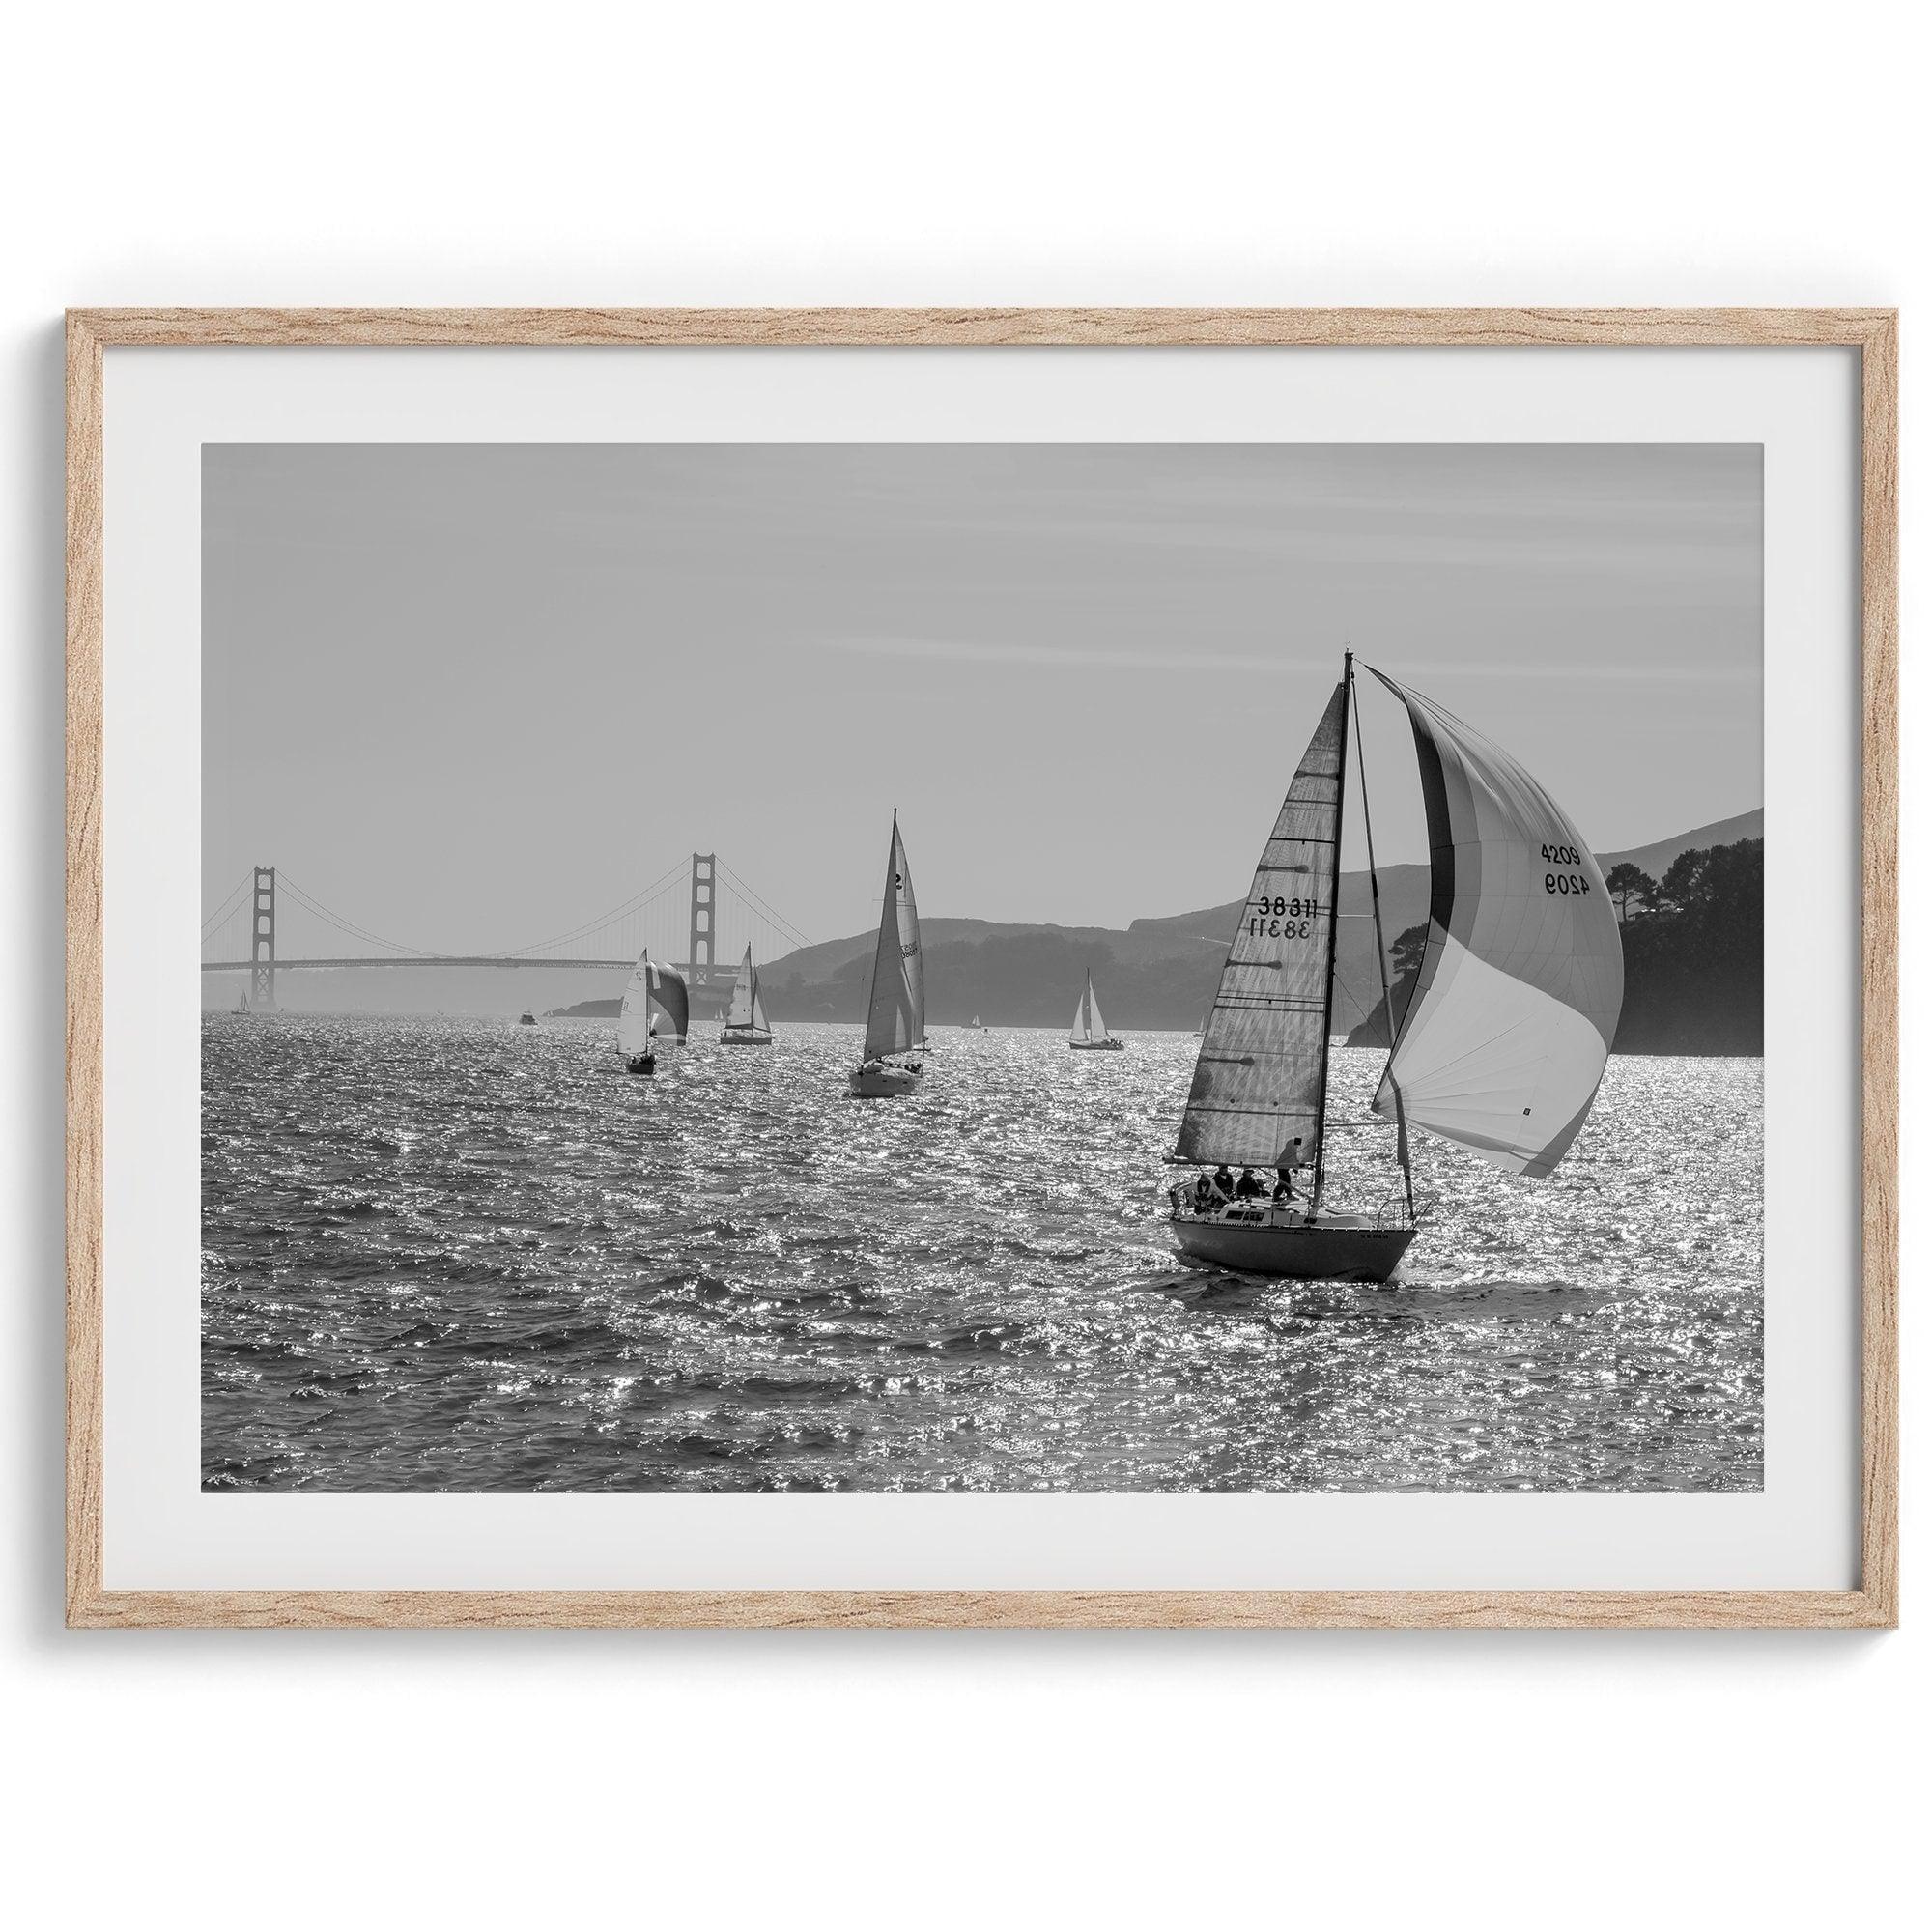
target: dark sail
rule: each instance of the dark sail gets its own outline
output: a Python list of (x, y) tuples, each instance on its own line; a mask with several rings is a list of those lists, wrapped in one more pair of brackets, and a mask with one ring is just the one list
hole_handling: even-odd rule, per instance
[(1432, 900), (1428, 936), (1417, 986), (1402, 1023), (1376, 1107), (1386, 1113), (1392, 1104), (1389, 1078), (1400, 1086), (1407, 1123), (1474, 1150), (1503, 1168), (1536, 1177), (1549, 1173), (1567, 1151), (1590, 1110), (1616, 1030), (1624, 991), (1620, 930), (1597, 864), (1572, 821), (1516, 759), (1428, 698), (1377, 673), (1408, 709), (1430, 829)]

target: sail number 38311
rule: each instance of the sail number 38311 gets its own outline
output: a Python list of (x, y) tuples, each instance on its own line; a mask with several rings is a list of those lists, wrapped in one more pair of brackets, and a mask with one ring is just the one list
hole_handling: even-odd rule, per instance
[(1321, 915), (1322, 909), (1317, 900), (1309, 898), (1263, 895), (1252, 903), (1247, 927), (1251, 938), (1304, 938), (1310, 935), (1313, 921)]

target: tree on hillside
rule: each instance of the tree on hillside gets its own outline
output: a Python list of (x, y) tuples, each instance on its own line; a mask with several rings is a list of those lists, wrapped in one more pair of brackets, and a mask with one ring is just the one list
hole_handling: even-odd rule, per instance
[(1386, 1016), (1391, 1008), (1400, 1022), (1406, 1015), (1420, 974), (1430, 927), (1426, 921), (1401, 932), (1390, 949), (1390, 964), (1393, 976), (1387, 1004), (1378, 998), (1370, 1016), (1349, 1034), (1350, 1045), (1388, 1045), (1394, 1037)]
[(1639, 911), (1651, 909), (1656, 903), (1659, 892), (1658, 882), (1639, 867), (1628, 862), (1621, 862), (1612, 867), (1605, 880), (1605, 888), (1617, 904), (1620, 922), (1628, 920), (1633, 903)]
[(1705, 873), (1715, 850), (1723, 848), (1687, 849), (1673, 859), (1656, 892), (1655, 902), (1664, 910), (1682, 912), (1691, 909), (1699, 902)]
[(1666, 870), (1649, 916), (1630, 923), (1623, 930), (1625, 991), (1616, 1046), (1622, 1052), (1751, 1054), (1762, 1052), (1763, 841), (1749, 839), (1680, 854)]

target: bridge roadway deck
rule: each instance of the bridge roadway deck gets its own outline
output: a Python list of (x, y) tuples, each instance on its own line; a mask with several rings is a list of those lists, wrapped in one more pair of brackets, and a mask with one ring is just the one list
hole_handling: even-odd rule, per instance
[[(281, 958), (262, 962), (265, 967), (271, 963), (275, 972), (358, 968), (414, 967), (516, 969), (521, 968), (629, 971), (636, 963), (635, 958), (610, 959), (443, 955), (327, 958)], [(201, 962), (202, 973), (249, 972), (254, 962), (246, 960)], [(710, 977), (731, 977), (734, 969), (712, 967)], [(691, 978), (692, 969), (676, 962), (667, 962)]]

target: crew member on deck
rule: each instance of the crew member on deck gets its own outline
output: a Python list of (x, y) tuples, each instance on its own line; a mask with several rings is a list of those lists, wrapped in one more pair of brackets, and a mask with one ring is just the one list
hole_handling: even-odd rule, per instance
[(1292, 1204), (1294, 1199), (1293, 1174), (1302, 1165), (1300, 1153), (1301, 1137), (1296, 1136), (1277, 1165), (1277, 1179), (1273, 1192), (1273, 1202), (1278, 1205)]
[(1218, 1197), (1226, 1202), (1234, 1199), (1235, 1187), (1233, 1176), (1224, 1161), (1217, 1169), (1212, 1178), (1212, 1184)]
[(1250, 1168), (1244, 1166), (1239, 1179), (1235, 1187), (1235, 1194), (1237, 1199), (1250, 1200), (1262, 1196), (1265, 1190), (1263, 1183), (1257, 1179)]

